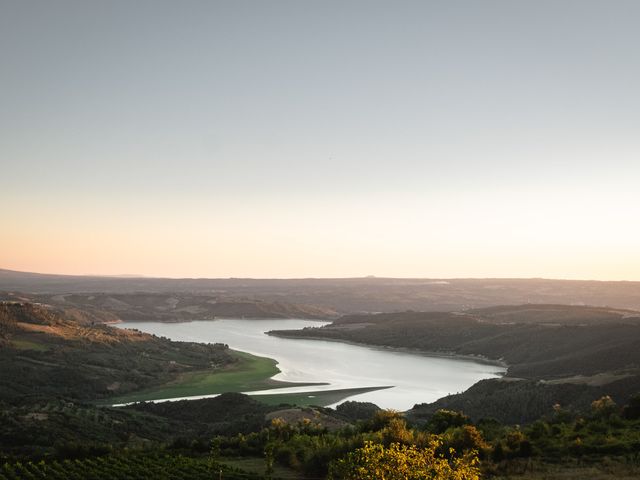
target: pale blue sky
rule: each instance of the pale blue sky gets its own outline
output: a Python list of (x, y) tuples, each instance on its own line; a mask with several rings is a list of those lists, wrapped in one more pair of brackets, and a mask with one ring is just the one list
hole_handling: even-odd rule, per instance
[(640, 279), (639, 233), (640, 127), (640, 2), (634, 1), (250, 1), (0, 1), (0, 146), (2, 211), (16, 226), (0, 240), (0, 267), (76, 273), (124, 273), (215, 276), (343, 276), (371, 274), (405, 276), (538, 276)]

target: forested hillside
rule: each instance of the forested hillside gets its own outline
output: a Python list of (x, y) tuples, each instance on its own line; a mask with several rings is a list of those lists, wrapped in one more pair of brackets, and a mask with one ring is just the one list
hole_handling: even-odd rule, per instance
[(432, 404), (419, 406), (418, 413), (429, 414), (442, 407), (462, 410), (475, 417), (492, 416), (506, 422), (528, 422), (534, 420), (556, 403), (579, 409), (603, 395), (610, 395), (622, 404), (640, 390), (640, 314), (634, 311), (558, 305), (524, 305), (495, 307), (456, 313), (418, 312), (345, 316), (324, 327), (292, 331), (277, 331), (270, 334), (294, 338), (313, 338), (355, 342), (370, 345), (398, 348), (408, 348), (433, 354), (468, 355), (505, 363), (509, 367), (505, 379), (482, 381), (465, 392), (444, 398)]
[(211, 294), (205, 293), (198, 294), (182, 293), (130, 293), (52, 294), (42, 294), (7, 292), (0, 292), (0, 300), (49, 304), (65, 310), (68, 316), (72, 311), (80, 312), (96, 321), (111, 322), (122, 320), (131, 321), (154, 321), (175, 322), (197, 320), (209, 320), (217, 318), (247, 318), (251, 319), (282, 318), (327, 319), (338, 317), (336, 312), (330, 309), (304, 304), (295, 304), (284, 301), (272, 301), (240, 297), (229, 296), (222, 293)]
[(479, 356), (508, 363), (508, 376), (535, 379), (553, 379), (579, 375), (590, 376), (602, 373), (619, 373), (640, 368), (640, 314), (633, 312), (562, 306), (536, 306), (527, 305), (520, 307), (508, 307), (509, 317), (496, 316), (493, 309), (458, 313), (414, 312), (387, 314), (345, 316), (322, 328), (309, 328), (299, 331), (270, 332), (279, 336), (335, 339), (389, 347), (411, 348), (427, 352)]
[(236, 360), (229, 354), (227, 345), (174, 342), (167, 339), (128, 330), (117, 329), (94, 322), (89, 316), (45, 306), (19, 302), (0, 302), (0, 337), (2, 344), (0, 351), (0, 399), (9, 402), (23, 401), (27, 397), (57, 398), (62, 397), (80, 400), (95, 400), (165, 383), (185, 372), (220, 369)]

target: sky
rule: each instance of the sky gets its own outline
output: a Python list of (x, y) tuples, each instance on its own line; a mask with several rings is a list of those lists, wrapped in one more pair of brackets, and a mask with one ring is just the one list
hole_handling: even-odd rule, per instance
[(640, 281), (640, 3), (635, 0), (335, 1), (95, 0), (0, 0), (0, 268), (50, 273), (200, 277), (349, 277), (369, 275), (400, 277), (534, 277)]

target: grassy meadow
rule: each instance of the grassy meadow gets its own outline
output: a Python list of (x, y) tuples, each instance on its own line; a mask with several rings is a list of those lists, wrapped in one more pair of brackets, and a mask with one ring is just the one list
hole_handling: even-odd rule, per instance
[(270, 378), (280, 372), (276, 361), (270, 358), (256, 356), (245, 352), (235, 351), (229, 352), (237, 361), (221, 370), (211, 371), (202, 371), (183, 373), (179, 378), (164, 385), (110, 399), (109, 403), (114, 404), (163, 399), (215, 394), (230, 392), (244, 392), (296, 386), (318, 385), (313, 383), (296, 383), (277, 381)]

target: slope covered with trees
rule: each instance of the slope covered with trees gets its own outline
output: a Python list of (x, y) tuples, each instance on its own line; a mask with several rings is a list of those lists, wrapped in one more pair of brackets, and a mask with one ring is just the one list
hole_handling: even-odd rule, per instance
[(580, 375), (591, 376), (601, 373), (636, 371), (640, 366), (640, 313), (635, 312), (585, 307), (524, 305), (517, 307), (508, 307), (509, 315), (498, 315), (494, 309), (458, 313), (440, 312), (410, 312), (387, 314), (345, 316), (322, 328), (306, 328), (302, 330), (269, 332), (274, 335), (296, 338), (318, 338), (348, 341), (387, 347), (409, 348), (432, 353), (471, 355), (508, 363), (508, 376), (535, 379), (553, 379)]
[(19, 302), (0, 302), (0, 383), (2, 387), (0, 399), (9, 402), (24, 401), (25, 397), (64, 398), (79, 400), (94, 400), (165, 383), (186, 372), (220, 369), (235, 362), (226, 345), (177, 342), (138, 332), (117, 329), (96, 323), (84, 315), (80, 320), (77, 313), (41, 305)]
[(375, 346), (412, 349), (432, 354), (465, 355), (506, 363), (508, 367), (507, 375), (502, 379), (481, 381), (464, 392), (443, 398), (432, 404), (416, 406), (412, 411), (415, 415), (429, 415), (441, 407), (462, 410), (476, 418), (492, 416), (506, 422), (532, 422), (556, 403), (573, 408), (585, 408), (592, 400), (608, 394), (622, 404), (640, 389), (640, 314), (634, 311), (595, 307), (526, 304), (519, 306), (503, 306), (459, 312), (412, 312), (345, 316), (324, 327), (299, 330), (270, 332), (274, 335), (296, 338), (313, 338), (355, 342)]

